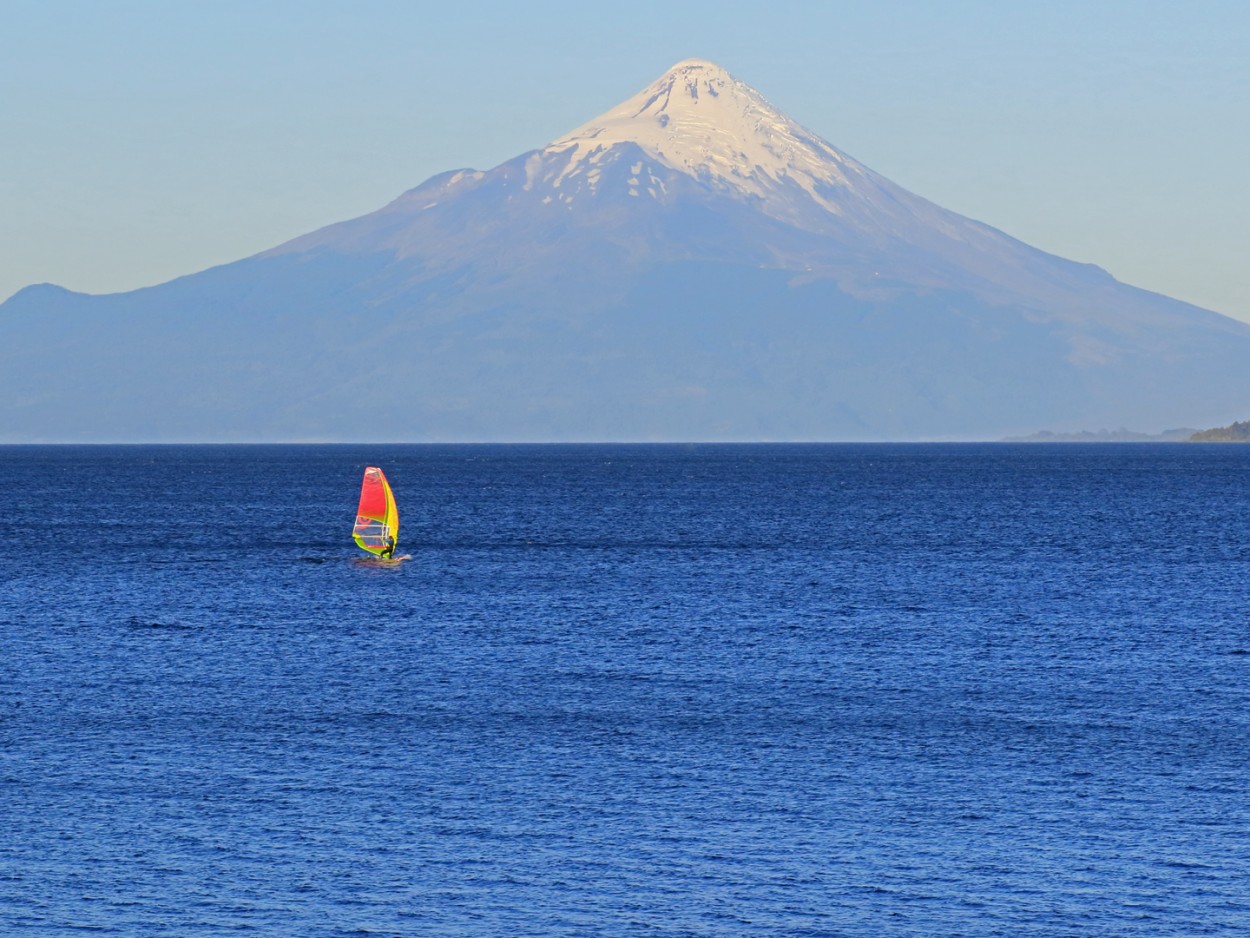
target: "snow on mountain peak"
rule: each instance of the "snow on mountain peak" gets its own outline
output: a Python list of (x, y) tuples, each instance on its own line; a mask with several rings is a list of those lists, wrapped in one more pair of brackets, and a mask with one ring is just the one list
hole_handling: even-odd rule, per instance
[(633, 143), (659, 162), (712, 186), (772, 202), (790, 184), (796, 184), (827, 211), (842, 213), (835, 190), (851, 187), (851, 178), (865, 174), (866, 169), (781, 113), (753, 89), (710, 61), (688, 59), (678, 63), (640, 93), (546, 146), (544, 154), (566, 154), (567, 160), (558, 179), (579, 175), (617, 144)]

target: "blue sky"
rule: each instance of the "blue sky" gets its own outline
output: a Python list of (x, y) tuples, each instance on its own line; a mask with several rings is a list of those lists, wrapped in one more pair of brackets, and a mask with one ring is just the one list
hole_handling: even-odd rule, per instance
[(0, 1), (0, 299), (30, 283), (48, 281), (86, 292), (113, 292), (148, 285), (243, 257), (328, 223), (369, 212), (439, 171), (466, 166), (485, 169), (551, 140), (626, 98), (684, 57), (712, 58), (834, 145), (914, 192), (1056, 254), (1105, 267), (1120, 279), (1250, 321), (1250, 182), (1250, 3), (1215, 0), (1010, 3), (885, 0), (590, 4), (532, 0), (528, 3), (272, 2)]

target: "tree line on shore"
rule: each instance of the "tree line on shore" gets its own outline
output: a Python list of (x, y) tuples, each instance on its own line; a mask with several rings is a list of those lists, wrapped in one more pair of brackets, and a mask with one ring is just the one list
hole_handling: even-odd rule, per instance
[(1250, 420), (1235, 422), (1228, 426), (1205, 430), (1195, 433), (1189, 438), (1189, 442), (1250, 442)]

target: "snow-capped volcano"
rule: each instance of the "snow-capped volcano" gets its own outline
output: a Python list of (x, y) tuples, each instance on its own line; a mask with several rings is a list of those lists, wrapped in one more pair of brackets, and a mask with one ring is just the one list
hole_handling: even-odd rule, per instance
[[(1054, 276), (1036, 271), (1039, 253), (992, 228), (944, 209), (888, 181), (783, 114), (755, 90), (712, 62), (691, 58), (675, 65), (636, 95), (544, 147), (518, 156), (488, 171), (461, 170), (435, 177), (373, 214), (316, 232), (275, 249), (274, 255), (332, 245), (360, 250), (390, 250), (405, 258), (434, 238), (446, 245), (465, 235), (457, 207), (493, 194), (492, 212), (472, 228), (472, 236), (502, 259), (527, 267), (534, 247), (567, 238), (570, 251), (583, 250), (585, 229), (612, 234), (617, 244), (646, 237), (629, 255), (662, 253), (670, 259), (720, 258), (795, 271), (823, 271), (855, 290), (873, 290), (882, 281), (904, 280), (934, 288), (954, 287), (971, 275), (997, 300), (1054, 287)], [(715, 211), (721, 222), (691, 237), (690, 216)], [(521, 226), (530, 230), (526, 238), (511, 237)], [(494, 242), (493, 233), (508, 234), (504, 243)]]
[(1126, 426), (1147, 430), (1232, 423), (1250, 406), (1250, 326), (1119, 283), (1102, 270), (1048, 254), (900, 188), (796, 123), (718, 65), (694, 59), (679, 63), (638, 94), (548, 145), (486, 170), (460, 169), (435, 176), (375, 212), (299, 237), (262, 254), (134, 293), (92, 298), (45, 285), (23, 291), (0, 307), (0, 443), (36, 439), (673, 440), (990, 438), (1038, 431)]
[(613, 146), (633, 142), (655, 161), (727, 191), (768, 200), (789, 183), (795, 183), (828, 211), (839, 213), (839, 202), (829, 197), (832, 190), (849, 187), (849, 177), (865, 177), (869, 171), (778, 111), (757, 92), (714, 63), (693, 58), (677, 64), (637, 95), (545, 147), (543, 154), (568, 156), (558, 179), (589, 172)]

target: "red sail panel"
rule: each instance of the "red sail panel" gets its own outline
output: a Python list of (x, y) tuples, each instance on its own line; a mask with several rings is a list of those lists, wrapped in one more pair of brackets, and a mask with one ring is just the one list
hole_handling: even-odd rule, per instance
[(387, 518), (387, 509), (386, 486), (381, 470), (375, 467), (367, 467), (364, 475), (357, 515), (383, 521)]

